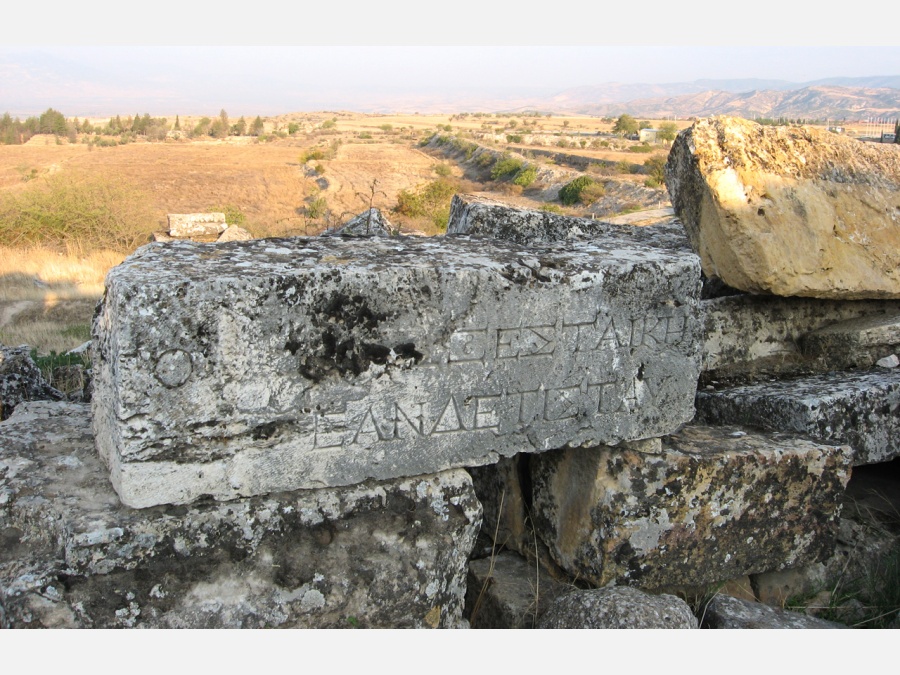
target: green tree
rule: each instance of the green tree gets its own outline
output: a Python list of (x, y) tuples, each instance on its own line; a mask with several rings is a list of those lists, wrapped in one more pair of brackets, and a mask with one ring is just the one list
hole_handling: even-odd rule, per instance
[(66, 120), (63, 114), (49, 107), (40, 117), (39, 122), (40, 133), (50, 133), (64, 136), (67, 132)]
[(663, 122), (659, 127), (657, 137), (659, 140), (668, 141), (673, 141), (678, 133), (678, 126), (673, 122)]
[(645, 183), (649, 187), (657, 187), (663, 184), (665, 179), (665, 171), (666, 157), (656, 156), (648, 159), (644, 164), (644, 169), (649, 176)]
[(559, 199), (563, 205), (570, 206), (582, 201), (582, 193), (589, 187), (594, 184), (593, 179), (588, 176), (582, 176), (575, 179), (559, 190)]
[(260, 116), (257, 116), (251, 125), (249, 134), (252, 136), (258, 136), (262, 134), (264, 130), (264, 124)]
[(623, 114), (618, 117), (612, 131), (618, 134), (627, 135), (636, 133), (640, 130), (637, 121), (631, 116), (627, 114)]
[(176, 118), (173, 129), (176, 131), (180, 131), (181, 130), (180, 119), (178, 115), (176, 115)]
[(247, 131), (247, 124), (245, 119), (242, 115), (238, 121), (232, 128), (234, 134), (238, 136), (242, 136), (246, 135)]

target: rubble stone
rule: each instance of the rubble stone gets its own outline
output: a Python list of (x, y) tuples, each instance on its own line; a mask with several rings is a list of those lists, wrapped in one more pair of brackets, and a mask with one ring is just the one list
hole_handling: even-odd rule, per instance
[(714, 391), (700, 391), (697, 395), (697, 422), (709, 424), (737, 424), (775, 431), (802, 434), (824, 443), (849, 445), (854, 453), (854, 465), (884, 462), (900, 455), (900, 375), (895, 371), (879, 370), (826, 374), (732, 387)]
[(658, 436), (672, 431), (692, 417), (699, 351), (697, 311), (699, 280), (696, 257), (611, 238), (535, 251), (508, 242), (455, 238), (371, 238), (364, 243), (344, 238), (272, 239), (211, 245), (182, 242), (146, 245), (108, 274), (106, 295), (95, 320), (94, 423), (98, 447), (122, 501), (133, 507), (189, 502), (205, 494), (222, 500), (273, 491), (343, 485), (496, 462), (500, 456)]
[(86, 404), (36, 402), (21, 404), (11, 418), (0, 424), (0, 611), (9, 627), (452, 627), (465, 626), (462, 615), (466, 586), (467, 560), (481, 523), (481, 509), (465, 471), (458, 470), (388, 482), (370, 482), (356, 487), (292, 492), (220, 503), (207, 499), (188, 506), (165, 506), (136, 510), (121, 505), (94, 450)]
[(868, 368), (884, 357), (891, 355), (894, 351), (900, 349), (900, 313), (894, 314), (867, 316), (831, 324), (807, 334), (801, 339), (801, 348), (805, 354), (815, 357), (823, 357), (831, 363), (833, 368), (846, 368), (851, 367)]
[(539, 620), (538, 628), (553, 629), (689, 629), (698, 627), (697, 619), (683, 600), (671, 595), (653, 595), (630, 587), (610, 587), (590, 590), (575, 590), (555, 600)]
[(704, 612), (703, 628), (732, 629), (842, 629), (848, 626), (755, 602), (752, 602), (724, 595), (717, 595), (709, 602)]
[(666, 182), (674, 207), (701, 259), (704, 273), (742, 291), (789, 296), (854, 299), (900, 298), (900, 145), (864, 143), (811, 127), (771, 127), (732, 117), (717, 117), (700, 120), (676, 137), (666, 165)]
[(0, 420), (7, 419), (13, 412), (17, 405), (24, 401), (41, 400), (60, 400), (65, 398), (64, 394), (47, 383), (40, 370), (31, 358), (29, 347), (25, 345), (14, 347), (7, 347), (0, 345)]
[(230, 225), (218, 237), (217, 242), (242, 241), (254, 239), (253, 238), (252, 234), (247, 230), (236, 225)]
[(849, 476), (850, 448), (830, 446), (783, 434), (749, 433), (740, 428), (688, 426), (678, 433), (662, 439), (662, 454), (649, 454), (630, 449), (604, 447), (561, 450), (532, 457), (533, 513), (538, 535), (544, 540), (557, 564), (569, 574), (599, 587), (612, 583), (655, 589), (679, 585), (703, 585), (767, 570), (783, 569), (816, 561), (833, 551), (840, 499)]

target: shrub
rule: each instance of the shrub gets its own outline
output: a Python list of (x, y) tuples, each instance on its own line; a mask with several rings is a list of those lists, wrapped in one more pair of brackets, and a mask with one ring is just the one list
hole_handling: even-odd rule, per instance
[(526, 188), (530, 186), (536, 180), (537, 174), (537, 168), (533, 166), (527, 166), (529, 167), (522, 168), (515, 177), (512, 182), (516, 185)]
[(580, 200), (585, 206), (589, 206), (605, 195), (605, 185), (598, 182), (592, 182), (581, 191)]
[(414, 191), (401, 190), (397, 195), (398, 203), (396, 212), (409, 217), (427, 217), (438, 229), (445, 230), (449, 221), (450, 203), (456, 189), (452, 182), (441, 178), (430, 183)]
[(373, 135), (369, 132), (363, 132), (359, 133), (358, 138), (363, 139), (371, 139)]
[(519, 134), (507, 134), (506, 139), (508, 143), (515, 143), (519, 144), (523, 142), (523, 137)]
[(327, 202), (325, 198), (321, 196), (315, 195), (308, 199), (306, 210), (307, 216), (312, 219), (318, 219), (326, 215), (328, 208)]
[(560, 200), (563, 205), (570, 206), (582, 201), (582, 194), (587, 187), (594, 184), (593, 179), (588, 176), (582, 176), (575, 179), (560, 189), (559, 196)]
[(0, 200), (0, 241), (12, 246), (41, 244), (85, 250), (104, 248), (127, 253), (146, 241), (155, 226), (155, 219), (148, 197), (136, 187), (124, 181), (120, 177), (86, 176), (58, 173), (43, 181), (31, 181), (25, 191), (4, 193)]
[(648, 153), (653, 152), (654, 148), (646, 144), (638, 145), (629, 147), (629, 151), (637, 153)]
[(300, 129), (300, 125), (298, 123), (292, 122), (288, 124), (288, 134), (293, 135), (297, 133)]
[(523, 162), (521, 160), (506, 156), (504, 156), (497, 161), (492, 168), (490, 175), (493, 180), (501, 180), (512, 176), (518, 173), (523, 167)]
[(665, 168), (666, 160), (664, 157), (657, 156), (648, 159), (644, 164), (644, 170), (650, 177), (647, 181), (653, 181), (657, 184), (649, 187), (656, 187), (664, 183), (665, 177)]
[(476, 158), (475, 163), (479, 168), (486, 168), (492, 165), (497, 161), (495, 156), (490, 152), (483, 152)]
[(213, 206), (208, 210), (212, 212), (219, 212), (224, 213), (227, 225), (242, 225), (246, 222), (246, 218), (240, 208), (232, 205), (225, 205), (223, 206)]
[(434, 171), (438, 176), (443, 177), (448, 177), (452, 174), (451, 169), (447, 164), (442, 163), (434, 166)]
[(550, 213), (558, 214), (562, 214), (563, 210), (558, 206), (554, 204), (549, 203), (545, 203), (540, 206), (539, 210)]
[(320, 128), (325, 129), (331, 129), (335, 127), (336, 125), (336, 121), (335, 119), (331, 119), (329, 120), (323, 121), (320, 126)]
[(393, 131), (393, 126), (390, 124), (386, 123), (379, 126), (380, 129), (384, 131), (385, 133), (389, 133)]

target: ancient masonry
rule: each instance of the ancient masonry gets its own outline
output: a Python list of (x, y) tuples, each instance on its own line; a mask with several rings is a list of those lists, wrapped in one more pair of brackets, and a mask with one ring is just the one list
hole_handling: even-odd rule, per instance
[[(178, 241), (145, 245), (111, 273), (94, 324), (92, 404), (45, 401), (41, 385), (14, 385), (25, 393), (0, 428), (0, 627), (697, 627), (698, 617), (673, 593), (750, 578), (758, 590), (769, 574), (827, 564), (835, 549), (843, 495), (852, 467), (897, 457), (900, 380), (884, 359), (900, 348), (899, 308), (890, 278), (804, 279), (801, 285), (768, 279), (748, 282), (747, 290), (787, 288), (830, 300), (738, 294), (713, 298), (708, 291), (733, 257), (715, 237), (730, 222), (728, 203), (704, 182), (721, 156), (702, 143), (751, 133), (740, 122), (702, 121), (679, 137), (668, 165), (669, 188), (682, 220), (639, 228), (515, 209), (480, 198), (456, 195), (447, 237), (397, 237), (383, 218), (367, 212), (340, 236), (205, 243)], [(783, 205), (830, 192), (805, 190), (801, 180), (822, 182), (825, 174), (756, 181), (728, 173), (732, 193), (741, 179), (770, 186), (763, 209), (769, 221), (822, 230), (811, 218), (826, 209)], [(738, 600), (716, 606), (715, 625), (730, 626), (760, 615)], [(855, 164), (846, 175), (879, 189), (891, 178)], [(192, 218), (201, 236), (218, 237), (225, 220)], [(760, 148), (786, 143), (796, 155), (801, 140), (756, 138)], [(538, 562), (541, 598), (529, 583)], [(757, 273), (742, 268), (731, 285)]]

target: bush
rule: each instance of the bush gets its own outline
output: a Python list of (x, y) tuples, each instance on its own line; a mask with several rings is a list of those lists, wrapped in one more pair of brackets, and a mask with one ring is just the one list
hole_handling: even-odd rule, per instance
[(31, 181), (26, 190), (19, 192), (7, 192), (0, 197), (0, 241), (12, 246), (41, 244), (79, 250), (106, 249), (130, 253), (139, 245), (146, 242), (156, 223), (149, 200), (142, 191), (118, 177), (86, 176), (58, 173), (43, 181)]
[(522, 168), (515, 177), (512, 182), (516, 185), (526, 188), (530, 186), (536, 179), (538, 173), (536, 167), (532, 166), (527, 166), (529, 167)]
[(331, 129), (335, 127), (336, 125), (336, 121), (335, 119), (331, 119), (329, 120), (323, 121), (320, 126), (320, 128), (325, 129)]
[(587, 188), (595, 183), (589, 176), (582, 176), (575, 179), (560, 189), (559, 198), (563, 205), (570, 206), (582, 201), (582, 194)]
[(550, 213), (558, 214), (562, 214), (563, 210), (558, 206), (550, 203), (546, 203), (541, 205), (539, 210)]
[(476, 166), (480, 168), (486, 168), (494, 164), (497, 160), (495, 156), (490, 152), (483, 152), (476, 158), (475, 162)]
[(515, 143), (520, 144), (524, 141), (522, 135), (518, 134), (507, 134), (506, 139), (508, 143)]
[(644, 170), (650, 177), (647, 181), (653, 181), (657, 184), (649, 187), (656, 187), (664, 183), (665, 177), (665, 170), (666, 158), (657, 156), (648, 159), (644, 164)]
[(581, 191), (580, 200), (585, 206), (589, 206), (605, 195), (605, 185), (597, 182), (592, 182)]
[(308, 199), (306, 210), (306, 215), (310, 218), (315, 220), (325, 216), (328, 210), (327, 202), (325, 198), (317, 195)]
[(214, 206), (209, 209), (210, 212), (219, 212), (224, 213), (226, 222), (229, 225), (242, 225), (246, 222), (246, 218), (240, 208), (232, 205), (225, 205), (223, 206)]
[(490, 176), (494, 180), (501, 180), (514, 175), (523, 169), (523, 162), (521, 160), (506, 156), (504, 156), (496, 162), (491, 170)]
[(386, 133), (389, 133), (393, 131), (393, 126), (390, 124), (386, 123), (379, 126), (380, 129)]
[(442, 163), (434, 166), (434, 171), (438, 176), (443, 177), (448, 177), (452, 174), (451, 169), (447, 164)]
[(359, 133), (358, 138), (363, 139), (372, 139), (372, 134), (369, 132), (363, 132)]
[(653, 152), (654, 148), (645, 144), (637, 145), (629, 147), (629, 151), (637, 153), (648, 153)]
[(427, 217), (438, 229), (445, 230), (449, 220), (450, 205), (452, 197), (456, 192), (456, 188), (453, 183), (445, 179), (438, 179), (414, 191), (401, 190), (398, 194), (398, 204), (396, 208), (396, 212), (409, 217)]

